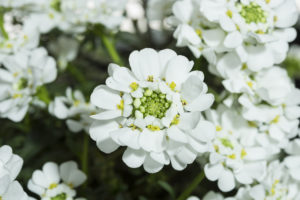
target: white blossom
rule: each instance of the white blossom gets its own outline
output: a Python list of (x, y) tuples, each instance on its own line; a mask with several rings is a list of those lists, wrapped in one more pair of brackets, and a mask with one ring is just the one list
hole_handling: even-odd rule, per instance
[(212, 104), (214, 99), (213, 95), (207, 93), (207, 86), (203, 81), (204, 77), (203, 73), (199, 71), (190, 72), (193, 66), (193, 62), (182, 56), (177, 55), (174, 51), (168, 49), (157, 52), (152, 49), (144, 49), (140, 51), (135, 51), (130, 55), (129, 60), (131, 71), (129, 69), (112, 64), (109, 67), (109, 73), (110, 77), (106, 80), (106, 85), (101, 85), (95, 88), (91, 96), (91, 103), (102, 109), (102, 112), (92, 116), (95, 120), (91, 127), (90, 132), (91, 137), (96, 141), (99, 148), (106, 153), (110, 153), (116, 150), (120, 146), (128, 147), (123, 155), (123, 160), (129, 167), (136, 168), (142, 165), (147, 172), (153, 173), (161, 170), (164, 165), (172, 164), (173, 168), (181, 170), (194, 161), (198, 153), (208, 151), (209, 147), (209, 141), (214, 135), (214, 127), (201, 116), (201, 112), (209, 108)]

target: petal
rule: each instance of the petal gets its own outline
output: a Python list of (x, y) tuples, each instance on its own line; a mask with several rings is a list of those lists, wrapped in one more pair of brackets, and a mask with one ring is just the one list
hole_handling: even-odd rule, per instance
[(236, 32), (233, 32), (227, 35), (224, 41), (224, 46), (228, 48), (235, 48), (241, 45), (243, 40), (242, 36), (238, 31), (234, 31)]
[(147, 156), (143, 165), (144, 168), (146, 172), (151, 173), (156, 173), (162, 169), (164, 165), (164, 164), (158, 162), (153, 159), (149, 156)]
[(185, 107), (186, 110), (194, 112), (195, 111), (202, 111), (206, 110), (210, 108), (214, 101), (214, 96), (211, 94), (202, 94), (204, 95), (200, 95), (192, 102), (187, 104)]
[(231, 171), (225, 169), (220, 176), (218, 182), (218, 187), (219, 187), (221, 191), (226, 192), (228, 192), (232, 190), (233, 188), (234, 190), (235, 184), (235, 180), (233, 175)]
[(200, 120), (195, 129), (192, 130), (190, 135), (194, 138), (200, 141), (205, 142), (209, 142), (214, 138), (216, 133), (215, 128), (215, 127), (211, 122), (204, 120)]
[(194, 61), (189, 61), (186, 57), (182, 56), (176, 56), (168, 62), (167, 68), (166, 71), (166, 82), (170, 84), (170, 83), (174, 82), (176, 84), (176, 88), (180, 88), (181, 84), (185, 81), (188, 75), (188, 74), (191, 70), (194, 63), (192, 62)]
[(216, 181), (220, 177), (224, 170), (224, 168), (221, 163), (215, 165), (207, 164), (205, 165), (204, 170), (206, 176), (208, 180), (212, 181)]
[(135, 51), (130, 54), (129, 59), (130, 66), (132, 70), (136, 77), (140, 80), (147, 80), (149, 76), (153, 76), (155, 78), (159, 78), (160, 76), (160, 66), (158, 52), (157, 53), (154, 49), (146, 48), (140, 51)]
[(123, 162), (128, 166), (132, 168), (137, 168), (141, 166), (145, 161), (146, 156), (146, 152), (142, 150), (136, 150), (129, 148), (127, 148), (124, 153), (122, 157)]
[(175, 141), (183, 143), (187, 143), (188, 139), (187, 138), (186, 133), (182, 132), (177, 126), (172, 126), (167, 130), (167, 134), (169, 138)]
[(154, 132), (147, 129), (144, 129), (143, 132), (140, 133), (139, 141), (141, 148), (142, 148), (146, 151), (150, 152), (152, 151), (156, 152), (160, 152), (164, 149), (166, 144), (166, 140), (165, 135), (163, 131), (156, 131)]
[(96, 87), (92, 93), (90, 102), (100, 108), (112, 110), (116, 110), (117, 109), (117, 105), (120, 104), (121, 100), (120, 94), (104, 85), (99, 85), (101, 86)]
[(57, 164), (52, 162), (49, 162), (43, 165), (43, 172), (50, 184), (57, 183), (59, 183), (60, 179), (58, 166)]

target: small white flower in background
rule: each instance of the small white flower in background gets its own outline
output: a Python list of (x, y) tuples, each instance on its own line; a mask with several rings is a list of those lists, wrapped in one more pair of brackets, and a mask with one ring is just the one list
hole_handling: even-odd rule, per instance
[(0, 175), (2, 171), (4, 171), (8, 173), (10, 180), (11, 181), (15, 180), (21, 170), (23, 163), (23, 159), (17, 155), (13, 154), (12, 149), (10, 146), (5, 145), (0, 148)]
[(43, 48), (38, 48), (31, 51), (23, 51), (19, 52), (14, 55), (8, 56), (3, 60), (3, 68), (0, 68), (0, 92), (0, 117), (8, 118), (16, 122), (21, 121), (24, 117), (27, 112), (31, 102), (35, 99), (35, 95), (39, 87), (40, 87), (47, 83), (53, 82), (56, 78), (57, 72), (55, 61), (53, 58), (48, 56), (46, 50)]
[(0, 6), (10, 8), (19, 8), (25, 6), (27, 6), (33, 3), (35, 1), (33, 0), (3, 0), (0, 2)]
[(289, 155), (284, 159), (284, 163), (289, 170), (289, 172), (292, 178), (300, 182), (300, 139), (296, 139), (292, 141), (291, 141), (285, 150)]
[(29, 50), (34, 48), (38, 46), (39, 42), (39, 33), (36, 27), (32, 24), (25, 18), (22, 22), (24, 24), (14, 24), (13, 21), (13, 14), (14, 13), (8, 12), (4, 14), (4, 28), (7, 34), (7, 38), (5, 38), (1, 33), (0, 38), (0, 63), (7, 55), (15, 53), (21, 50)]
[(39, 28), (42, 33), (46, 33), (55, 28), (59, 28), (60, 30), (72, 33), (80, 33), (85, 31), (88, 24), (103, 24), (106, 28), (114, 30), (117, 29), (123, 19), (123, 13), (125, 8), (126, 0), (62, 0), (43, 0), (36, 2), (36, 9), (30, 13), (30, 17), (31, 23), (36, 24)]
[(49, 104), (49, 112), (53, 115), (60, 119), (67, 119), (66, 123), (69, 129), (73, 132), (78, 132), (84, 130), (87, 134), (88, 132), (91, 124), (93, 120), (89, 117), (94, 114), (98, 111), (95, 106), (94, 106), (85, 100), (84, 96), (81, 91), (77, 90), (73, 91), (72, 90), (71, 88), (67, 88), (66, 92), (66, 96), (61, 96), (55, 97), (54, 101)]
[(283, 164), (278, 161), (274, 161), (269, 164), (267, 171), (267, 174), (265, 178), (257, 184), (243, 188), (243, 187), (239, 189), (237, 195), (234, 197), (238, 200), (253, 200), (251, 199), (260, 200), (276, 200), (280, 199), (291, 200), (298, 200), (300, 197), (299, 191), (300, 187), (299, 182), (294, 181), (289, 174), (289, 169)]
[(260, 181), (265, 173), (266, 163), (264, 160), (267, 158), (267, 151), (255, 143), (254, 139), (256, 135), (257, 129), (253, 127), (249, 126), (248, 122), (241, 117), (233, 108), (229, 109), (220, 105), (217, 111), (213, 110), (206, 111), (206, 116), (210, 122), (211, 120), (215, 126), (216, 132), (216, 136), (212, 141), (215, 150), (211, 152), (209, 156), (209, 162), (204, 167), (205, 174), (208, 179), (212, 181), (218, 181), (218, 186), (222, 191), (227, 192), (235, 188), (237, 182), (241, 184), (250, 184), (256, 181)]
[(106, 81), (106, 85), (101, 85), (95, 88), (91, 96), (91, 103), (102, 109), (102, 112), (92, 116), (95, 120), (91, 127), (90, 132), (91, 137), (96, 141), (99, 149), (106, 153), (110, 153), (116, 150), (120, 146), (128, 147), (123, 155), (123, 160), (129, 167), (136, 168), (143, 165), (145, 170), (150, 173), (154, 173), (160, 170), (171, 162), (172, 166), (177, 170), (183, 170), (186, 166), (194, 161), (198, 153), (203, 153), (210, 149), (209, 142), (214, 136), (214, 128), (212, 124), (203, 119), (200, 112), (207, 109), (212, 105), (214, 98), (212, 94), (207, 94), (207, 85), (203, 82), (204, 76), (202, 72), (198, 71), (190, 72), (193, 66), (193, 62), (169, 49), (162, 50), (158, 52), (152, 49), (144, 49), (140, 51), (135, 51), (130, 54), (129, 60), (131, 71), (125, 67), (121, 67), (115, 64), (111, 64), (108, 69), (110, 77)]
[(211, 64), (216, 65), (221, 55), (230, 60), (238, 60), (242, 66), (243, 62), (249, 65), (249, 69), (256, 71), (263, 67), (268, 67), (276, 63), (282, 62), (286, 56), (288, 48), (288, 43), (295, 39), (296, 33), (294, 29), (290, 27), (296, 23), (298, 16), (296, 7), (293, 0), (272, 1), (250, 0), (239, 1), (235, 0), (218, 0), (214, 1), (208, 0), (199, 1), (191, 0), (183, 0), (174, 2), (173, 9), (174, 16), (170, 18), (170, 24), (176, 28), (174, 36), (177, 40), (177, 46), (184, 47), (189, 47), (195, 56), (198, 57), (203, 54)]
[(54, 54), (56, 56), (57, 60), (57, 64), (60, 70), (63, 71), (66, 69), (69, 62), (74, 60), (76, 57), (78, 53), (79, 45), (79, 41), (76, 39), (65, 36), (61, 36), (55, 41), (50, 43), (49, 46), (50, 52)]
[(0, 148), (0, 199), (3, 200), (28, 200), (28, 196), (27, 195), (23, 190), (22, 186), (16, 181), (15, 180), (19, 173), (22, 167), (23, 163), (23, 159), (17, 155), (13, 154), (12, 149), (10, 146), (5, 145), (1, 147)]
[(80, 170), (78, 168), (77, 164), (73, 161), (63, 162), (59, 167), (56, 163), (50, 162), (44, 163), (42, 170), (35, 170), (31, 178), (28, 183), (28, 189), (41, 197), (41, 200), (71, 200), (75, 199), (76, 193), (75, 188), (83, 184), (86, 180), (86, 175)]
[[(225, 198), (220, 194), (213, 191), (209, 191), (203, 198), (203, 200), (236, 200), (236, 198), (232, 197)], [(193, 196), (192, 196), (187, 199), (188, 200), (200, 200), (200, 198)]]

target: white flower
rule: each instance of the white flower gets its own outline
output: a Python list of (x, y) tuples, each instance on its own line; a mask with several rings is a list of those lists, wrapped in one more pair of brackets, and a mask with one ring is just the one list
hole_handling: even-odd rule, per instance
[(39, 32), (38, 32), (36, 27), (32, 24), (25, 18), (22, 22), (24, 24), (14, 24), (13, 19), (14, 21), (14, 17), (12, 12), (6, 12), (3, 17), (4, 17), (4, 28), (7, 34), (7, 38), (6, 38), (2, 35), (0, 35), (0, 62), (8, 55), (25, 49), (29, 50), (35, 48), (39, 43)]
[(213, 1), (209, 0), (198, 1), (194, 0), (182, 0), (174, 2), (173, 11), (174, 16), (170, 18), (170, 22), (176, 29), (173, 36), (177, 39), (177, 46), (183, 47), (187, 46), (193, 53), (197, 57), (203, 54), (208, 61), (219, 75), (227, 79), (226, 74), (230, 74), (230, 70), (241, 68), (245, 63), (250, 71), (258, 71), (263, 68), (271, 67), (273, 64), (277, 64), (281, 62), (285, 59), (288, 48), (288, 43), (295, 39), (296, 33), (294, 29), (290, 27), (296, 23), (297, 19), (297, 10), (293, 0), (272, 1), (250, 0), (217, 0)]
[(46, 50), (43, 48), (39, 48), (31, 51), (21, 51), (14, 55), (6, 57), (3, 61), (3, 68), (0, 69), (0, 78), (1, 82), (0, 93), (0, 117), (6, 117), (17, 122), (23, 119), (28, 109), (30, 104), (33, 100), (38, 89), (38, 88), (44, 84), (49, 83), (55, 80), (57, 73), (55, 61), (53, 58), (48, 56)]
[(289, 172), (292, 178), (298, 181), (300, 181), (300, 139), (296, 139), (292, 141), (291, 141), (287, 147), (286, 146), (286, 151), (289, 155), (284, 159), (284, 163), (289, 170)]
[(23, 163), (23, 159), (17, 155), (13, 154), (12, 150), (10, 146), (5, 145), (1, 147), (0, 148), (0, 199), (3, 200), (28, 200), (28, 197), (19, 183), (19, 182), (15, 181), (15, 180), (19, 173), (22, 167)]
[(67, 123), (68, 128), (73, 132), (78, 132), (84, 130), (87, 134), (89, 129), (89, 128), (93, 120), (90, 117), (90, 115), (95, 114), (97, 110), (95, 107), (85, 100), (84, 96), (81, 91), (77, 90), (76, 89), (73, 93), (71, 88), (67, 88), (66, 92), (66, 96), (61, 96), (55, 97), (54, 101), (49, 104), (49, 112), (53, 115), (60, 119), (67, 119), (66, 123)]
[(27, 194), (24, 191), (21, 185), (16, 181), (10, 182), (8, 176), (0, 176), (0, 199), (7, 200), (29, 200), (29, 198)]
[(132, 71), (124, 67), (120, 67), (114, 64), (109, 65), (109, 77), (106, 81), (107, 86), (101, 85), (95, 88), (91, 96), (91, 103), (104, 110), (100, 113), (92, 116), (96, 121), (92, 125), (90, 131), (91, 137), (96, 141), (99, 148), (106, 153), (111, 153), (120, 146), (126, 146), (127, 148), (123, 156), (123, 160), (129, 167), (136, 168), (142, 165), (147, 172), (153, 173), (161, 170), (164, 165), (172, 164), (173, 168), (181, 170), (194, 161), (198, 152), (206, 152), (209, 148), (208, 141), (214, 137), (214, 128), (211, 124), (203, 119), (200, 112), (209, 108), (212, 104), (214, 99), (213, 95), (207, 93), (207, 86), (203, 81), (204, 77), (203, 73), (199, 71), (190, 72), (193, 66), (193, 62), (182, 56), (178, 56), (174, 51), (168, 49), (157, 52), (152, 49), (144, 49), (140, 51), (134, 51), (129, 58), (130, 66)]
[(5, 145), (0, 148), (0, 175), (2, 171), (6, 172), (9, 176), (10, 180), (11, 181), (15, 180), (19, 173), (22, 167), (23, 163), (23, 159), (17, 155), (13, 154), (11, 146)]
[(48, 32), (54, 28), (59, 28), (60, 30), (72, 33), (80, 33), (85, 31), (88, 24), (101, 24), (110, 29), (116, 29), (120, 24), (123, 18), (123, 14), (126, 0), (70, 0), (42, 0), (37, 2), (36, 3), (37, 10), (31, 13), (30, 17), (31, 23), (36, 24), (41, 32), (44, 33)]
[(205, 165), (204, 169), (207, 178), (212, 181), (218, 180), (218, 186), (222, 191), (227, 192), (231, 190), (236, 186), (236, 182), (243, 184), (252, 184), (255, 180), (259, 181), (265, 173), (265, 169), (267, 153), (265, 149), (259, 146), (253, 141), (256, 134), (257, 129), (248, 125), (247, 121), (242, 118), (233, 108), (230, 109), (220, 106), (217, 111), (210, 110), (206, 112), (208, 119), (214, 123), (217, 132), (215, 137), (212, 142), (214, 146), (214, 151), (211, 152), (209, 156), (209, 163)]
[(246, 188), (240, 188), (235, 198), (238, 200), (253, 200), (251, 199), (260, 200), (276, 200), (280, 199), (291, 200), (298, 200), (300, 196), (299, 195), (299, 182), (295, 182), (289, 175), (289, 171), (283, 164), (278, 161), (274, 161), (269, 164), (266, 177), (260, 182), (255, 185), (251, 186), (247, 186)]
[(57, 63), (61, 71), (65, 70), (68, 64), (68, 62), (73, 61), (76, 57), (78, 52), (79, 46), (79, 41), (73, 38), (68, 37), (64, 36), (62, 36), (52, 43), (49, 44), (49, 46), (50, 52), (57, 56)]
[(28, 189), (33, 192), (39, 195), (42, 200), (50, 200), (54, 199), (63, 200), (71, 200), (75, 199), (76, 193), (74, 189), (82, 184), (87, 178), (85, 174), (80, 170), (78, 168), (77, 164), (73, 161), (70, 161), (63, 163), (59, 166), (56, 163), (50, 162), (45, 163), (42, 170), (35, 170), (31, 178), (28, 183)]
[[(203, 198), (203, 200), (237, 200), (233, 197), (224, 198), (221, 194), (220, 194), (213, 191), (209, 191)], [(200, 200), (200, 198), (193, 196), (192, 196), (187, 199), (188, 200)]]

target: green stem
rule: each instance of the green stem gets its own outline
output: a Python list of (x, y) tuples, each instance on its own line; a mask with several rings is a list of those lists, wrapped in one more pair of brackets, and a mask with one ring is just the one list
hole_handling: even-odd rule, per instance
[(4, 27), (4, 12), (0, 10), (0, 30), (3, 36), (6, 40), (10, 38), (9, 37)]
[(89, 135), (85, 133), (84, 134), (83, 146), (82, 153), (82, 169), (84, 173), (88, 176), (88, 157), (89, 141)]
[(113, 43), (111, 39), (110, 39), (104, 34), (99, 34), (103, 43), (107, 50), (109, 54), (112, 59), (116, 64), (123, 65), (123, 63)]
[(73, 65), (69, 63), (67, 69), (70, 73), (80, 84), (84, 85), (86, 82), (85, 76), (84, 76), (82, 72), (78, 70), (79, 69), (73, 66)]
[(205, 176), (204, 171), (201, 171), (201, 173), (197, 175), (191, 183), (181, 194), (177, 199), (178, 200), (186, 200), (194, 190), (200, 183), (204, 178)]

